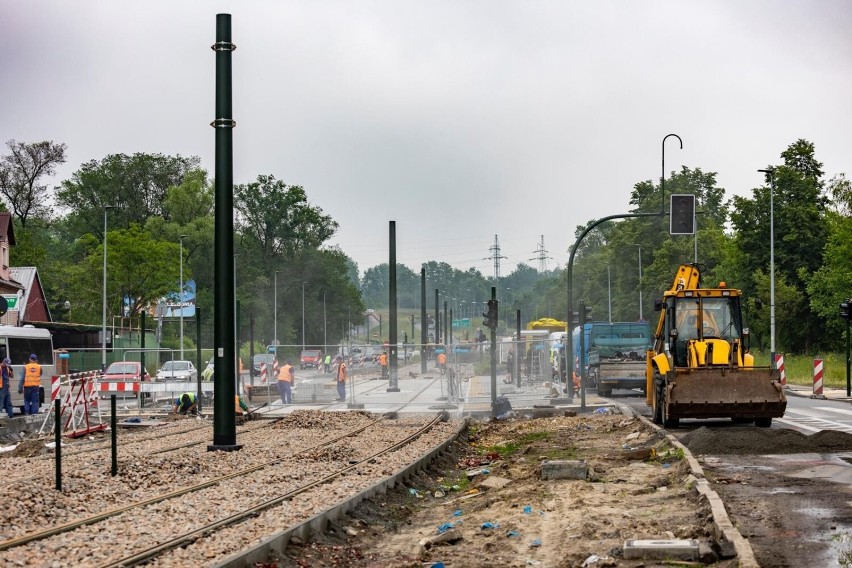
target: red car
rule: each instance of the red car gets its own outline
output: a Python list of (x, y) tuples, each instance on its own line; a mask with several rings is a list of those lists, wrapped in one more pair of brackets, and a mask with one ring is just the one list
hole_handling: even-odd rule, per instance
[(320, 350), (302, 350), (300, 358), (300, 368), (304, 369), (308, 367), (318, 368), (321, 363), (322, 353)]
[[(132, 361), (124, 361), (120, 362), (114, 362), (108, 366), (102, 377), (101, 381), (107, 381), (124, 382), (132, 380), (138, 380), (140, 376), (141, 363)], [(152, 379), (146, 369), (142, 375), (142, 380), (149, 381)]]

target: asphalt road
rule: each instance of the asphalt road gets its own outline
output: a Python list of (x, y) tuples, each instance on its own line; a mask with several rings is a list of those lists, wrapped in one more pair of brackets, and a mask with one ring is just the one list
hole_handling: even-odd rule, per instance
[[(852, 563), (852, 453), (806, 453), (802, 454), (748, 455), (704, 455), (701, 459), (706, 475), (723, 500), (734, 523), (751, 544), (759, 564), (764, 568), (778, 568), (811, 566), (848, 568)], [(847, 402), (788, 396), (788, 405), (784, 418), (773, 420), (772, 429), (794, 429), (808, 436), (825, 429), (852, 433), (852, 406)], [(720, 420), (681, 420), (681, 428), (672, 432), (678, 435), (702, 426), (712, 429), (720, 436), (734, 428), (756, 428), (752, 425), (733, 424), (729, 419)], [(615, 391), (611, 399), (628, 405), (637, 412), (650, 418), (650, 410), (639, 391)]]

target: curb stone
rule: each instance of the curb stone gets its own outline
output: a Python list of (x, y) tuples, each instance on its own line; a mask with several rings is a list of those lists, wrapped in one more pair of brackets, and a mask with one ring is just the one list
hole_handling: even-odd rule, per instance
[(732, 523), (723, 502), (716, 492), (711, 488), (700, 465), (691, 453), (689, 449), (677, 440), (675, 436), (666, 432), (665, 430), (643, 416), (637, 415), (639, 419), (661, 433), (676, 447), (682, 450), (690, 467), (691, 472), (697, 479), (694, 485), (697, 491), (709, 501), (717, 535), (732, 544), (738, 558), (740, 568), (760, 568), (749, 542)]

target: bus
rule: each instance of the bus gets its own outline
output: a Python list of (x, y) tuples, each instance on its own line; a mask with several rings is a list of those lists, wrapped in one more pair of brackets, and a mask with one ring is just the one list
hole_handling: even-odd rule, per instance
[(54, 355), (52, 337), (49, 330), (29, 326), (18, 327), (14, 326), (0, 325), (0, 361), (7, 357), (11, 359), (14, 371), (14, 375), (10, 385), (10, 391), (13, 406), (23, 413), (23, 394), (18, 394), (18, 387), (24, 366), (29, 360), (30, 354), (35, 354), (42, 369), (40, 401), (43, 405), (39, 410), (44, 410), (45, 395), (49, 396), (51, 389), (51, 379), (55, 372)]

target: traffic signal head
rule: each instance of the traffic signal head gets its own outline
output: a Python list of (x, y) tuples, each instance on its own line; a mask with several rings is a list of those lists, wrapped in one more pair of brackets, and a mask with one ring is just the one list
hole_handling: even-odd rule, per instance
[(583, 306), (585, 312), (584, 317), (584, 321), (585, 323), (589, 323), (593, 322), (593, 319), (591, 315), (592, 308), (588, 306)]
[(498, 301), (495, 299), (490, 299), (487, 304), (488, 308), (488, 311), (483, 313), (485, 319), (483, 322), (483, 326), (487, 327), (493, 330), (496, 330), (498, 326)]
[(849, 321), (852, 317), (852, 299), (845, 299), (840, 305), (840, 315), (842, 319)]
[(691, 194), (672, 194), (670, 201), (670, 234), (675, 235), (691, 235), (695, 233), (695, 195)]

